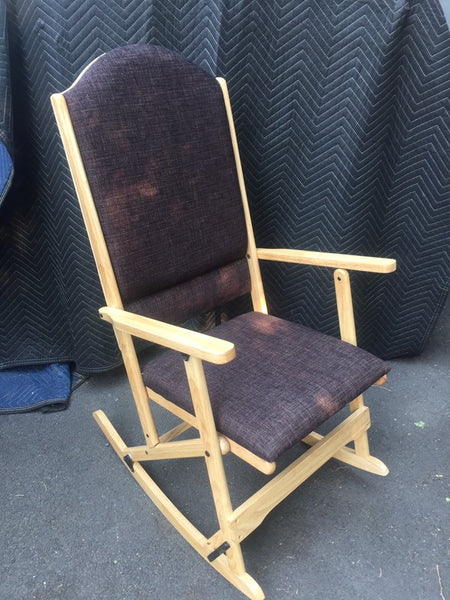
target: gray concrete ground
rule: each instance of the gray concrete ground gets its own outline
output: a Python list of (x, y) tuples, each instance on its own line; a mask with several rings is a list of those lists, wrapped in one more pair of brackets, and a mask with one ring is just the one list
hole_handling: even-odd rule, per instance
[[(391, 361), (392, 371), (384, 388), (371, 388), (365, 397), (372, 411), (371, 450), (390, 467), (389, 477), (381, 478), (331, 461), (280, 505), (243, 544), (248, 571), (260, 583), (268, 599), (341, 600), (450, 600), (450, 575), (448, 547), (450, 509), (448, 403), (450, 395), (449, 349), (450, 343), (450, 308), (448, 304), (424, 353), (419, 357)], [(129, 443), (141, 443), (134, 414), (129, 410), (130, 394), (122, 369), (91, 378), (74, 393), (68, 412), (0, 416), (1, 479), (0, 552), (0, 600), (94, 600), (194, 599), (237, 600), (243, 597), (202, 560), (176, 532), (135, 483), (107, 443), (91, 416), (92, 410), (103, 408)], [(216, 529), (202, 460), (191, 459), (177, 464), (162, 461), (153, 467), (156, 478), (166, 491), (207, 535)], [(225, 458), (235, 505), (266, 479), (233, 457)], [(158, 410), (158, 420), (169, 427), (172, 421)], [(299, 453), (298, 447), (289, 452), (286, 460)]]

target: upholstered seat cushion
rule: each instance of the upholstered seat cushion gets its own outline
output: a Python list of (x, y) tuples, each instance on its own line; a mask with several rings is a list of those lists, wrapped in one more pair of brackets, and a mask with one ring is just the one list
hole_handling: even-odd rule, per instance
[[(242, 315), (215, 328), (207, 334), (233, 342), (236, 347), (236, 358), (231, 362), (221, 366), (203, 363), (217, 430), (267, 461), (274, 461), (284, 451), (300, 440), (389, 371), (389, 365), (363, 350), (334, 338), (293, 323), (259, 313), (252, 312)], [(143, 366), (144, 381), (147, 386), (191, 413), (193, 409), (182, 358), (177, 352), (167, 351)]]

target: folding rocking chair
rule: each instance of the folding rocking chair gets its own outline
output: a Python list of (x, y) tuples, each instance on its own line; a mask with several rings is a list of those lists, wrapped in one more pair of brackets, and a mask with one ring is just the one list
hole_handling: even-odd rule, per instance
[[(357, 347), (348, 270), (388, 273), (396, 269), (396, 260), (295, 250), (256, 248), (226, 85), (169, 50), (147, 45), (120, 47), (94, 60), (68, 90), (51, 98), (108, 306), (99, 309), (101, 317), (112, 324), (121, 350), (143, 432), (143, 445), (128, 447), (102, 411), (94, 412), (95, 419), (126, 467), (161, 511), (202, 557), (250, 599), (265, 598), (262, 590), (245, 568), (240, 544), (282, 500), (332, 457), (361, 469), (381, 475), (389, 473), (385, 465), (370, 454), (368, 444), (369, 410), (363, 403), (362, 393), (371, 385), (384, 383), (389, 365)], [(333, 268), (341, 340), (268, 315), (258, 260), (273, 260)], [(143, 461), (204, 457), (219, 525), (217, 533), (207, 538), (181, 513), (142, 466)], [(232, 508), (222, 456), (232, 452), (264, 474), (273, 474), (280, 454), (301, 441), (311, 447), (238, 507)], [(202, 334), (179, 325), (246, 294), (251, 294), (253, 311), (229, 320)], [(180, 418), (182, 423), (160, 436), (151, 412), (154, 402)], [(165, 347), (166, 351), (140, 366), (132, 335)], [(348, 403), (351, 413), (327, 435), (320, 435), (314, 430)], [(194, 439), (176, 439), (190, 427), (199, 431)]]

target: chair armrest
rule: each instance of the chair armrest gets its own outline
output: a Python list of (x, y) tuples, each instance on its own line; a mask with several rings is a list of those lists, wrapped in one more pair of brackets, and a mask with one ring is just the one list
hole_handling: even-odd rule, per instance
[(114, 328), (145, 340), (215, 364), (225, 364), (235, 358), (235, 348), (233, 343), (180, 327), (142, 316), (119, 309), (110, 307), (102, 307), (99, 311), (101, 318), (111, 323)]
[(290, 249), (275, 249), (257, 248), (257, 255), (259, 259), (294, 263), (308, 265), (347, 269), (361, 271), (381, 273), (389, 273), (396, 270), (396, 259), (330, 253), (309, 251)]

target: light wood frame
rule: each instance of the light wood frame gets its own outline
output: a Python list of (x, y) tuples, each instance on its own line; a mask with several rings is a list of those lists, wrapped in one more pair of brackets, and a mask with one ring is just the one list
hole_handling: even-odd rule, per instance
[[(331, 457), (372, 473), (387, 475), (388, 469), (382, 462), (370, 455), (366, 432), (370, 424), (369, 410), (364, 404), (361, 395), (350, 404), (351, 415), (324, 437), (314, 432), (303, 440), (310, 448), (237, 508), (232, 507), (222, 457), (230, 451), (266, 475), (275, 472), (276, 463), (269, 463), (216, 431), (203, 368), (203, 361), (224, 365), (235, 357), (235, 346), (229, 342), (124, 311), (122, 303), (63, 92), (52, 96), (51, 100), (79, 200), (107, 305), (100, 309), (100, 316), (112, 324), (123, 357), (145, 442), (142, 446), (128, 446), (102, 411), (94, 411), (94, 417), (106, 437), (131, 474), (161, 511), (180, 533), (211, 565), (248, 598), (261, 599), (265, 596), (257, 582), (246, 572), (240, 544), (262, 522), (269, 512)], [(396, 269), (395, 260), (294, 250), (256, 248), (226, 82), (218, 77), (227, 112), (248, 233), (248, 247), (247, 256), (252, 282), (251, 292), (254, 310), (268, 313), (258, 260), (273, 260), (335, 268), (334, 278), (341, 338), (356, 345), (356, 337), (348, 269), (389, 274)], [(219, 528), (215, 534), (207, 538), (188, 520), (162, 491), (142, 466), (141, 461), (183, 458), (204, 457), (213, 496)], [(144, 385), (133, 343), (132, 335), (181, 352), (185, 357), (185, 368), (194, 407), (194, 415), (182, 409)], [(159, 434), (151, 410), (151, 401), (159, 404), (180, 418), (181, 423), (163, 435)], [(193, 439), (176, 440), (182, 433), (192, 427), (198, 430), (199, 436)], [(353, 440), (354, 448), (348, 446)]]

